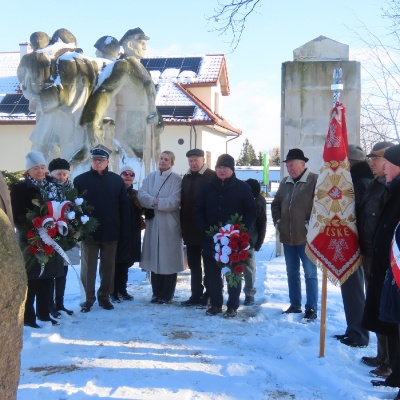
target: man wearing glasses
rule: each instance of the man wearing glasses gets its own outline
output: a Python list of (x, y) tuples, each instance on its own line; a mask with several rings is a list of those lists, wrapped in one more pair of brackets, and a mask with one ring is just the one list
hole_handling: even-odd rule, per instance
[(99, 226), (93, 234), (91, 240), (82, 241), (81, 252), (81, 279), (86, 295), (86, 301), (81, 304), (81, 311), (86, 313), (90, 310), (96, 300), (95, 287), (97, 268), (97, 260), (100, 252), (99, 274), (100, 278), (100, 285), (97, 291), (97, 299), (100, 306), (107, 310), (114, 308), (110, 301), (110, 295), (113, 291), (116, 253), (118, 240), (128, 237), (125, 233), (127, 227), (123, 220), (128, 211), (128, 200), (124, 182), (120, 176), (108, 170), (110, 150), (99, 144), (91, 150), (91, 170), (77, 176), (74, 180), (74, 185), (87, 201), (88, 205), (93, 207), (92, 216), (98, 220)]

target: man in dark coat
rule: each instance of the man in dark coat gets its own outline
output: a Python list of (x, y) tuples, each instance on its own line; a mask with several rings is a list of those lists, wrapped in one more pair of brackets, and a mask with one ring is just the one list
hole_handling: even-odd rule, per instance
[[(384, 206), (389, 197), (389, 191), (387, 187), (385, 173), (383, 168), (385, 161), (383, 155), (388, 148), (394, 146), (394, 143), (388, 142), (378, 142), (373, 147), (371, 152), (367, 156), (370, 161), (370, 167), (375, 177), (368, 186), (357, 211), (357, 226), (358, 230), (361, 254), (362, 254), (365, 283), (367, 288), (370, 278), (373, 251), (372, 250), (372, 241), (376, 226)], [(387, 377), (390, 373), (387, 338), (385, 335), (377, 334), (377, 353), (376, 357), (362, 357), (362, 362), (371, 367), (376, 368), (370, 372), (373, 376), (383, 377)]]
[[(236, 178), (234, 171), (235, 167), (233, 157), (228, 154), (223, 154), (217, 158), (216, 167), (216, 176), (204, 186), (204, 190), (198, 196), (198, 200), (195, 206), (195, 211), (201, 230), (204, 232), (214, 225), (219, 226), (219, 222), (225, 224), (236, 213), (243, 216), (243, 223), (249, 230), (254, 223), (256, 214), (255, 203), (250, 187), (244, 182)], [(208, 277), (208, 288), (210, 295), (210, 301), (211, 307), (206, 311), (207, 315), (213, 316), (222, 313), (223, 295), (223, 280), (221, 274), (221, 270), (215, 259), (213, 237), (209, 235), (205, 235), (203, 243), (203, 256), (205, 273)], [(239, 298), (241, 290), (241, 282), (238, 282), (236, 288), (228, 284), (228, 292), (229, 296), (227, 304), (227, 310), (223, 317), (236, 317), (239, 304)]]
[(244, 306), (250, 306), (254, 304), (254, 298), (256, 291), (255, 285), (256, 275), (256, 269), (255, 252), (258, 252), (261, 248), (265, 238), (267, 222), (266, 213), (266, 200), (261, 194), (261, 188), (258, 181), (251, 178), (245, 181), (251, 188), (256, 205), (256, 220), (249, 232), (251, 238), (255, 248), (249, 250), (249, 263), (245, 265), (244, 280), (245, 280), (244, 291), (245, 295)]
[[(341, 291), (346, 320), (347, 326), (345, 334), (333, 336), (342, 342), (341, 343), (351, 347), (366, 347), (369, 342), (369, 332), (362, 325), (362, 318), (365, 304), (364, 275), (363, 268), (360, 267), (351, 275), (341, 287)], [(348, 146), (349, 152), (350, 172), (354, 188), (356, 215), (359, 209), (360, 204), (367, 187), (374, 177), (370, 168), (366, 160), (366, 154), (364, 150), (357, 145), (351, 144)]]
[[(197, 196), (204, 190), (205, 183), (209, 181), (215, 176), (215, 172), (209, 168), (205, 162), (204, 155), (204, 151), (200, 149), (191, 149), (186, 154), (189, 165), (189, 170), (182, 180), (180, 217), (183, 241), (186, 246), (187, 259), (188, 265), (191, 271), (191, 296), (188, 300), (181, 302), (182, 306), (194, 306), (203, 304), (207, 305), (209, 295), (207, 291), (207, 276), (204, 274), (204, 286), (203, 283), (203, 275), (201, 263), (202, 261), (202, 247), (203, 233), (198, 226), (194, 213), (194, 209)], [(203, 294), (204, 287), (206, 289)]]
[(382, 289), (387, 269), (390, 268), (390, 251), (395, 229), (400, 219), (400, 145), (396, 145), (387, 149), (384, 154), (385, 161), (384, 168), (389, 193), (389, 197), (382, 211), (374, 234), (373, 241), (372, 267), (368, 286), (363, 320), (363, 324), (365, 328), (371, 331), (388, 336), (389, 361), (392, 372), (384, 381), (371, 381), (376, 386), (382, 386), (400, 387), (400, 379), (399, 336), (398, 325), (393, 323), (384, 322), (379, 319), (379, 309)]
[(78, 189), (79, 193), (86, 192), (84, 196), (88, 205), (93, 206), (92, 216), (98, 220), (99, 226), (92, 235), (92, 241), (82, 241), (81, 254), (81, 279), (85, 290), (86, 301), (81, 304), (81, 312), (89, 312), (96, 299), (95, 292), (95, 285), (98, 255), (100, 251), (100, 263), (99, 267), (100, 281), (100, 286), (97, 292), (97, 299), (100, 306), (107, 310), (114, 308), (110, 301), (110, 295), (113, 291), (114, 281), (115, 262), (118, 240), (126, 238), (128, 234), (126, 230), (125, 217), (128, 213), (128, 200), (124, 183), (121, 177), (108, 170), (109, 156), (109, 150), (100, 145), (91, 150), (91, 170), (76, 177), (73, 185)]

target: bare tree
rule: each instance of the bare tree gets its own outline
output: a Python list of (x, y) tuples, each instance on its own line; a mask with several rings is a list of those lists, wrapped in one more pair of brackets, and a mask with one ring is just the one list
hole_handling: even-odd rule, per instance
[(231, 35), (232, 39), (231, 38), (230, 46), (233, 52), (238, 46), (245, 28), (249, 16), (256, 8), (261, 1), (262, 0), (229, 0), (223, 1), (218, 1), (218, 6), (214, 10), (214, 14), (206, 19), (217, 24), (219, 26), (213, 30), (217, 31), (221, 35)]
[(361, 106), (361, 141), (365, 149), (370, 149), (375, 142), (385, 140), (400, 140), (400, 39), (399, 35), (400, 25), (400, 2), (396, 0), (387, 0), (383, 14), (383, 18), (389, 19), (390, 26), (387, 35), (376, 35), (363, 23), (358, 31), (354, 31), (366, 48), (364, 60), (361, 65), (366, 76), (363, 80), (363, 92)]

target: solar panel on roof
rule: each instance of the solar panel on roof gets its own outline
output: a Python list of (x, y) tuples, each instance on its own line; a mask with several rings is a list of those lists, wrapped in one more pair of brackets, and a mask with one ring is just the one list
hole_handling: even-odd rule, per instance
[(21, 94), (7, 94), (3, 99), (0, 104), (0, 113), (7, 114), (11, 116), (14, 114), (23, 114), (27, 115), (30, 113), (29, 108), (29, 101)]
[(143, 66), (149, 71), (156, 70), (160, 71), (162, 73), (165, 69), (172, 68), (176, 68), (180, 70), (179, 72), (184, 71), (192, 71), (198, 74), (199, 70), (202, 58), (203, 57), (173, 57), (169, 58), (165, 58), (143, 59), (141, 61)]
[(163, 117), (164, 118), (185, 119), (189, 117), (193, 117), (193, 116), (196, 106), (158, 106), (157, 108)]

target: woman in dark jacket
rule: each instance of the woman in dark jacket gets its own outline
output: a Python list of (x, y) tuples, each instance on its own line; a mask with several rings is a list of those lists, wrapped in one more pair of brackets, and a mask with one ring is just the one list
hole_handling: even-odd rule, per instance
[[(141, 260), (141, 229), (144, 222), (142, 219), (142, 208), (137, 198), (138, 191), (133, 189), (133, 185), (135, 174), (131, 167), (125, 166), (120, 170), (120, 175), (124, 181), (127, 192), (129, 206), (126, 218), (129, 222), (129, 232), (127, 232), (128, 237), (120, 238), (117, 249), (115, 267), (114, 290), (110, 297), (112, 302), (120, 302), (120, 297), (124, 300), (132, 300), (134, 297), (127, 292), (128, 270), (133, 264)], [(125, 244), (128, 240), (128, 245)]]
[[(26, 214), (28, 210), (33, 208), (32, 200), (41, 198), (44, 193), (48, 199), (58, 200), (60, 194), (58, 189), (54, 182), (53, 178), (46, 176), (47, 170), (45, 160), (41, 152), (31, 151), (26, 155), (26, 169), (24, 181), (18, 183), (13, 186), (11, 190), (11, 201), (14, 221), (17, 231), (17, 239), (23, 249), (27, 246), (28, 242), (27, 237), (27, 219)], [(26, 263), (28, 282), (28, 287), (27, 296), (25, 304), (24, 325), (35, 328), (41, 328), (36, 322), (36, 317), (42, 321), (50, 321), (54, 325), (58, 325), (57, 321), (50, 317), (49, 308), (51, 283), (53, 279), (64, 275), (63, 259), (56, 254), (45, 265), (41, 275), (41, 265), (37, 262), (26, 259)], [(36, 300), (36, 314), (34, 308), (35, 298)]]

